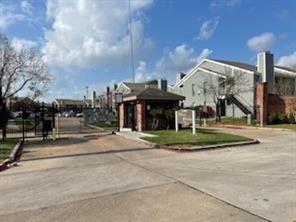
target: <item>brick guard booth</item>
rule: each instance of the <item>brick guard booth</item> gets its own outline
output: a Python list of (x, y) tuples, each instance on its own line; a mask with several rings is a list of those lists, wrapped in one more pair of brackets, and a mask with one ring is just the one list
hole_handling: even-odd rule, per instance
[[(161, 107), (165, 109), (174, 109), (178, 107), (180, 101), (185, 99), (185, 97), (162, 90), (156, 88), (152, 88), (148, 87), (148, 88), (130, 93), (123, 96), (123, 102), (119, 106), (119, 117), (120, 131), (125, 129), (130, 130), (143, 131), (151, 129), (152, 125), (153, 118), (150, 113), (150, 110), (157, 107)], [(159, 118), (159, 128), (166, 128), (166, 122), (163, 118)]]

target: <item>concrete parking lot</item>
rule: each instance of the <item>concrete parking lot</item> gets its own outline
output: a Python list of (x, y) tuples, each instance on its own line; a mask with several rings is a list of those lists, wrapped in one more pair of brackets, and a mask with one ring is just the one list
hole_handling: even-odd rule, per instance
[[(251, 129), (245, 130), (224, 129), (224, 130), (257, 138), (261, 140), (261, 144), (248, 146), (190, 153), (178, 153), (150, 148), (145, 145), (116, 136), (104, 136), (71, 144), (64, 144), (39, 148), (35, 146), (25, 147), (29, 151), (36, 150), (34, 156), (29, 152), (24, 154), (24, 159), (19, 166), (0, 173), (0, 221), (270, 221), (289, 222), (296, 219), (296, 136), (295, 132)], [(60, 150), (58, 155), (50, 150)], [(109, 147), (111, 152), (107, 152)]]

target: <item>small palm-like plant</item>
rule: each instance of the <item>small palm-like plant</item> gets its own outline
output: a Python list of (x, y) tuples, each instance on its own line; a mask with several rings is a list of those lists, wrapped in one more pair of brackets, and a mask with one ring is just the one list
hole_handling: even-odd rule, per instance
[(159, 118), (162, 114), (163, 116), (163, 108), (159, 107), (157, 107), (153, 109), (150, 112), (151, 116), (152, 114), (153, 120), (152, 129), (155, 130), (158, 128), (159, 120)]

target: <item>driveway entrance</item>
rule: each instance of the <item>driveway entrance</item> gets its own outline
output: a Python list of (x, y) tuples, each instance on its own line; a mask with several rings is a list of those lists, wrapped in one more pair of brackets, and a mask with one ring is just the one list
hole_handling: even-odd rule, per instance
[(296, 159), (295, 132), (250, 129), (232, 131), (242, 134), (254, 136), (260, 140), (262, 144), (208, 151), (189, 153), (178, 153), (156, 149), (148, 149), (142, 144), (114, 135), (109, 135), (96, 138), (69, 140), (64, 144), (49, 144), (42, 146), (25, 147), (25, 153), (19, 167), (15, 167), (0, 173), (0, 221), (46, 221), (99, 221), (137, 221), (201, 221), (205, 222), (220, 221), (234, 222), (241, 221), (265, 221), (288, 222), (296, 219)]

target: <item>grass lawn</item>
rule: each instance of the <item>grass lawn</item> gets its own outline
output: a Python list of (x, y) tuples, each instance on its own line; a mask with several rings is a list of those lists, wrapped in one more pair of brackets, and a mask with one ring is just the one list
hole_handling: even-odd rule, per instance
[[(29, 119), (25, 119), (24, 122), (25, 129), (28, 129), (34, 126), (34, 118), (27, 118)], [(21, 129), (22, 129), (23, 125), (22, 126), (23, 122), (23, 119), (19, 117), (20, 118), (15, 118), (15, 120), (14, 120), (16, 125)]]
[(17, 143), (19, 141), (12, 139), (7, 139), (4, 141), (0, 140), (0, 163), (2, 163), (2, 161), (8, 158), (12, 150)]
[(284, 129), (288, 129), (296, 131), (296, 124), (276, 124), (272, 125), (267, 125), (268, 128), (277, 128)]
[(173, 130), (146, 131), (147, 133), (157, 135), (157, 137), (147, 137), (141, 138), (148, 141), (159, 144), (164, 145), (171, 146), (175, 145), (180, 146), (198, 146), (230, 143), (246, 141), (252, 140), (250, 138), (229, 134), (219, 132), (215, 130), (203, 129), (197, 129), (195, 135), (192, 135), (191, 130), (180, 130), (178, 133)]
[(100, 122), (96, 123), (92, 124), (92, 125), (108, 130), (117, 130), (118, 128), (118, 123), (116, 122), (109, 123), (103, 122)]
[(253, 123), (250, 125), (247, 124), (247, 119), (242, 117), (242, 118), (223, 117), (222, 116), (221, 122), (216, 123), (215, 119), (211, 119), (207, 120), (207, 124), (210, 126), (213, 126), (218, 124), (227, 125), (235, 125), (250, 126), (254, 126), (255, 124)]

